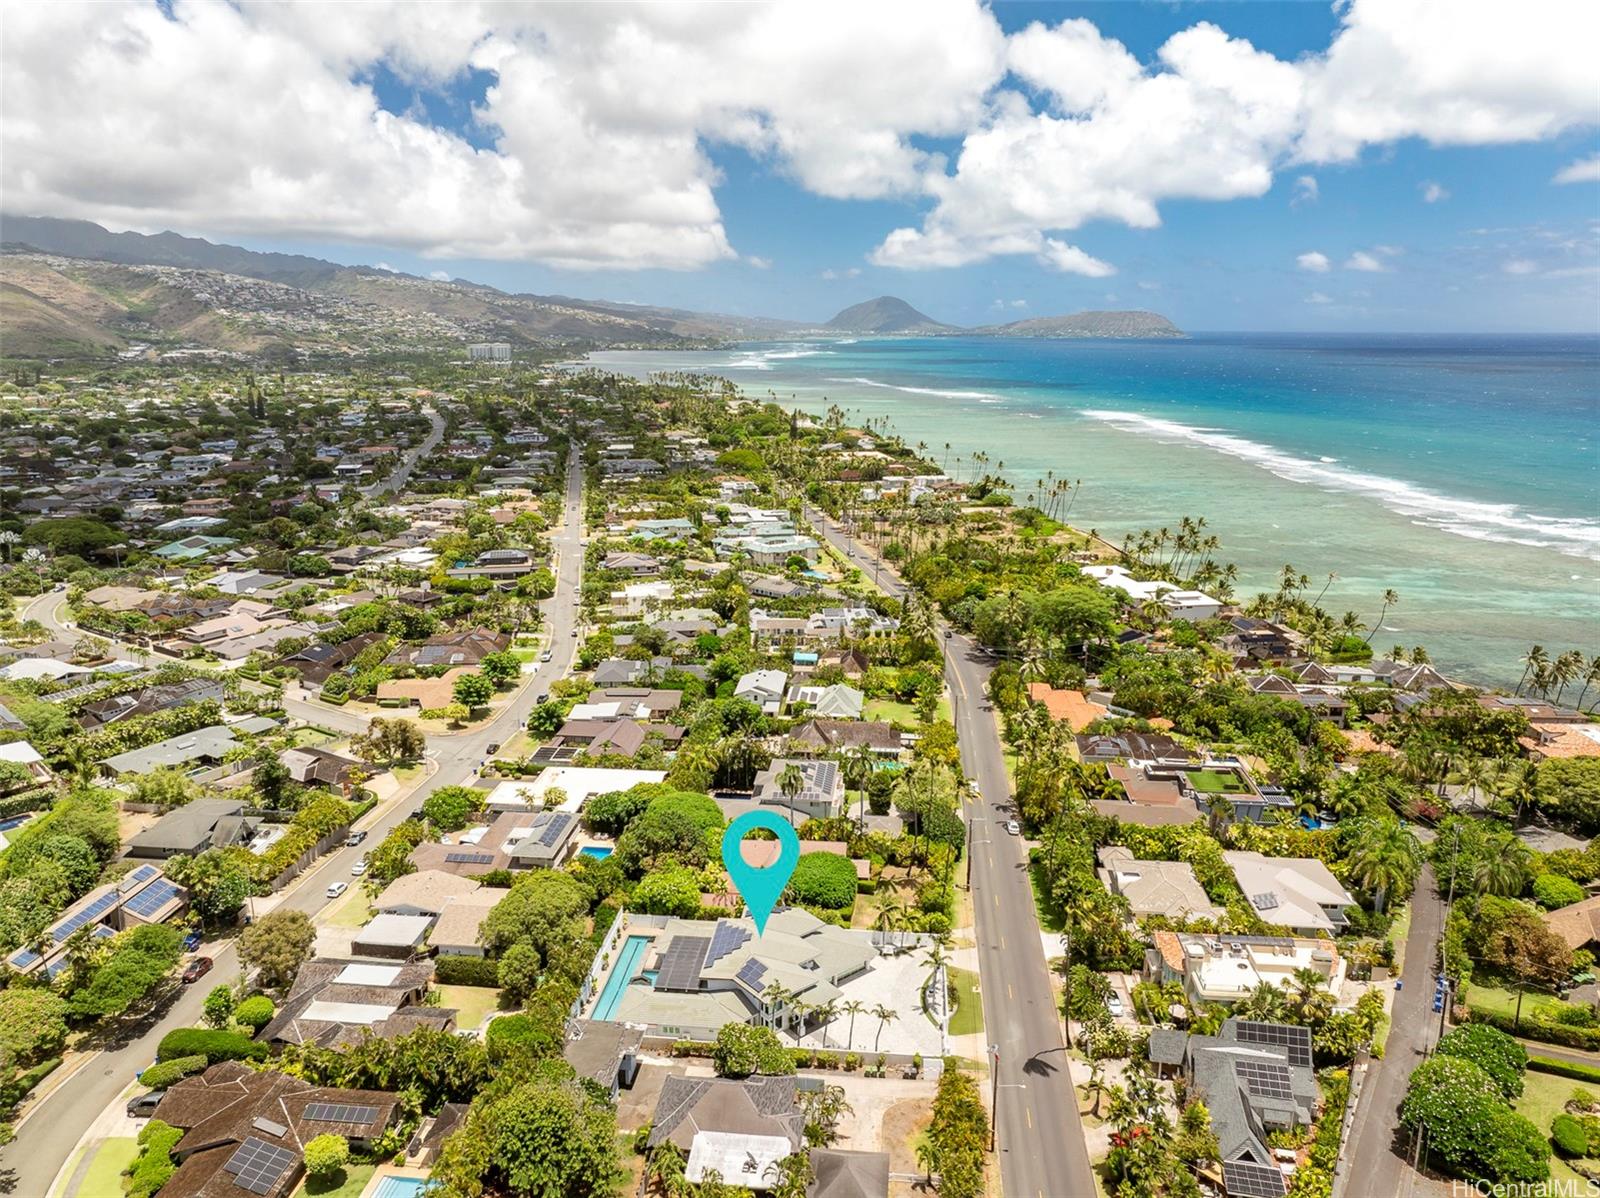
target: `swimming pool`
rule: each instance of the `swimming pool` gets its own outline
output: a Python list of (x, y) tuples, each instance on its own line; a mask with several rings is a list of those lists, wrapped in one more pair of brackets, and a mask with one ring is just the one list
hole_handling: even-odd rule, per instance
[(383, 1178), (373, 1193), (372, 1198), (415, 1198), (433, 1185), (431, 1181), (425, 1178), (398, 1176), (388, 1176)]
[(624, 989), (632, 977), (640, 959), (652, 937), (635, 935), (628, 937), (619, 953), (617, 961), (603, 989), (592, 1018), (602, 1021), (611, 1019), (620, 1003)]
[(610, 846), (588, 845), (582, 847), (579, 851), (579, 856), (586, 856), (598, 860), (602, 860), (610, 856), (614, 850)]

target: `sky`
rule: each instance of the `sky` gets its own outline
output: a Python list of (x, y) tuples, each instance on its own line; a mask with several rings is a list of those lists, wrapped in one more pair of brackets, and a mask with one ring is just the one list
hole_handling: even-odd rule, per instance
[(899, 295), (938, 320), (971, 326), (1093, 308), (1149, 308), (1192, 330), (1600, 332), (1600, 4), (1585, 0), (1389, 0), (978, 5), (970, 0), (515, 5), (178, 0), (89, 3), (0, 0), (0, 207), (11, 213), (92, 219), (116, 230), (164, 231), (532, 292), (814, 321), (876, 294)]

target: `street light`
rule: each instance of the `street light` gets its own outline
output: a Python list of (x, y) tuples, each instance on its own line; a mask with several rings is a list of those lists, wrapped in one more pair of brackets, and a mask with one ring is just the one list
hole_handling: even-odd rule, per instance
[(992, 1062), (991, 1131), (989, 1149), (992, 1154), (996, 1150), (999, 1118), (998, 1097), (998, 1080), (1000, 1052), (998, 1043), (993, 1043), (988, 1046)]

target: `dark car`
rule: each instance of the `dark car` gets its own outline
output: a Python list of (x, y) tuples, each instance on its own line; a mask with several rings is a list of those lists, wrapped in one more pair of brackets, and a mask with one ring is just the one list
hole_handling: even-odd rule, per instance
[(196, 982), (212, 969), (214, 963), (211, 958), (204, 956), (196, 956), (188, 964), (182, 972), (181, 979), (184, 984), (192, 984)]
[(202, 938), (200, 933), (196, 931), (188, 934), (183, 943), (183, 950), (187, 952), (194, 952), (199, 948), (202, 942)]
[(486, 752), (491, 755), (499, 751), (501, 747), (499, 741), (488, 744)]
[(165, 1093), (165, 1089), (157, 1089), (138, 1096), (132, 1099), (127, 1103), (126, 1110), (128, 1116), (134, 1118), (147, 1118), (153, 1116)]
[(361, 844), (366, 838), (368, 834), (366, 830), (357, 830), (349, 833), (345, 841), (346, 847), (352, 847)]

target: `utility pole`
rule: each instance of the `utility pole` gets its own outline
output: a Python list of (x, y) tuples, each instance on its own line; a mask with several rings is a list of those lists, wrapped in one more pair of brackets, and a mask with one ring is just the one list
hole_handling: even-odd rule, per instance
[[(1439, 975), (1445, 981), (1445, 986), (1439, 1021), (1439, 1038), (1443, 1039), (1450, 1002), (1450, 983), (1445, 971), (1444, 948), (1446, 941), (1458, 865), (1460, 829), (1459, 819), (1454, 825), (1451, 872), (1447, 890), (1447, 897), (1441, 933)], [(1520, 1015), (1520, 991), (1518, 1013)]]
[(1070, 1053), (1071, 1045), (1071, 1015), (1072, 993), (1071, 956), (1071, 932), (1069, 923), (1063, 935), (1064, 953), (1064, 1010), (1063, 1014), (1065, 1039), (1065, 1047)]
[(991, 1153), (996, 1152), (999, 1118), (998, 1099), (999, 1045), (995, 1043), (989, 1046), (992, 1066), (991, 1114), (991, 1131), (989, 1149)]

